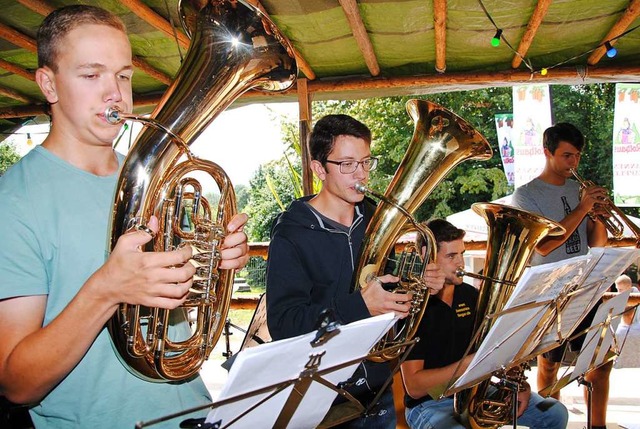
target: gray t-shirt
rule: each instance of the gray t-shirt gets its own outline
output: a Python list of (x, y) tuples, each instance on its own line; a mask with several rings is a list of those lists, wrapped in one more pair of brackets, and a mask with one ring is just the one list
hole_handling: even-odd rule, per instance
[[(554, 221), (560, 221), (575, 209), (579, 203), (580, 184), (573, 180), (567, 180), (565, 184), (560, 186), (549, 184), (537, 178), (515, 190), (512, 199), (512, 205), (525, 210), (542, 215)], [(586, 217), (565, 243), (557, 248), (545, 257), (537, 253), (533, 255), (530, 262), (532, 266), (564, 260), (573, 257), (586, 254), (588, 250), (587, 222)]]

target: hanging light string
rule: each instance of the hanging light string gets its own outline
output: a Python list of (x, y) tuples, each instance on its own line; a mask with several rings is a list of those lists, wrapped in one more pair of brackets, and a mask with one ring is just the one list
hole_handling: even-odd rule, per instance
[[(485, 15), (489, 20), (496, 30), (496, 34), (492, 40), (492, 46), (498, 46), (500, 40), (503, 40), (504, 42), (514, 54), (518, 56), (529, 70), (530, 70), (531, 74), (535, 72), (530, 60), (521, 54), (515, 49), (513, 47), (504, 35), (503, 33), (503, 29), (498, 26), (486, 8), (482, 0), (478, 0), (478, 4), (479, 3)], [(498, 40), (498, 44), (494, 44), (494, 40)]]
[[(640, 24), (627, 30), (619, 35), (612, 38), (583, 53), (579, 54), (548, 67), (542, 68), (548, 70), (561, 66), (567, 63), (589, 54), (602, 47), (604, 47), (609, 52), (610, 49), (616, 49), (611, 46), (611, 42), (615, 41), (620, 38), (640, 28)], [(615, 55), (609, 56), (611, 57), (616, 56)]]
[[(484, 5), (482, 0), (477, 0), (487, 18), (496, 29), (496, 33), (491, 42), (492, 46), (498, 46), (499, 40), (503, 40), (512, 52), (520, 58), (532, 74), (539, 73), (543, 76), (547, 74), (548, 70), (559, 67), (567, 63), (571, 62), (591, 53), (600, 48), (603, 47), (607, 50), (607, 56), (612, 58), (617, 54), (617, 50), (611, 45), (611, 43), (632, 32), (640, 28), (640, 24), (633, 27), (616, 36), (609, 39), (589, 50), (569, 58), (551, 66), (544, 67), (537, 71), (535, 69), (528, 58), (519, 53), (509, 42), (504, 35), (502, 29), (496, 23)], [(496, 39), (498, 39), (498, 44), (494, 43)]]

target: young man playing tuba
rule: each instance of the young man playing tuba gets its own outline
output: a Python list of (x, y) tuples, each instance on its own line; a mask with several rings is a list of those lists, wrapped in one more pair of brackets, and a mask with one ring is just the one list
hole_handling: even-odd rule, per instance
[[(406, 419), (411, 429), (464, 429), (464, 425), (458, 421), (454, 411), (454, 401), (452, 397), (437, 399), (447, 384), (454, 376), (460, 376), (471, 362), (473, 355), (464, 355), (473, 337), (478, 291), (472, 286), (463, 282), (457, 271), (464, 266), (465, 245), (463, 240), (465, 232), (443, 219), (434, 219), (427, 224), (436, 238), (438, 254), (435, 261), (445, 274), (445, 285), (436, 295), (431, 297), (417, 333), (420, 340), (411, 351), (407, 359), (401, 366), (405, 390)], [(556, 400), (547, 400), (542, 408), (543, 397), (531, 391), (529, 386), (525, 381), (525, 389), (518, 394), (518, 423), (533, 429), (565, 429), (568, 419), (567, 409)]]
[[(0, 232), (0, 393), (13, 402), (31, 404), (32, 420), (37, 428), (117, 428), (134, 427), (135, 423), (210, 402), (210, 396), (200, 376), (176, 383), (158, 383), (145, 381), (132, 374), (119, 360), (105, 325), (121, 303), (173, 309), (185, 301), (196, 269), (187, 262), (191, 257), (190, 247), (168, 252), (141, 252), (139, 248), (152, 239), (145, 231), (134, 231), (121, 236), (108, 258), (106, 244), (114, 191), (123, 157), (113, 150), (112, 144), (122, 127), (108, 123), (103, 114), (108, 107), (117, 107), (124, 113), (133, 109), (131, 81), (133, 70), (131, 49), (124, 25), (119, 18), (102, 8), (76, 5), (56, 10), (46, 17), (37, 35), (39, 67), (36, 72), (36, 81), (50, 106), (52, 123), (50, 133), (41, 146), (36, 147), (0, 178), (0, 211), (3, 215)], [(220, 268), (239, 268), (247, 262), (247, 237), (241, 230), (247, 219), (246, 215), (238, 215), (229, 222)], [(173, 418), (160, 426), (174, 429), (179, 422)], [(153, 217), (148, 226), (156, 233), (158, 222)]]

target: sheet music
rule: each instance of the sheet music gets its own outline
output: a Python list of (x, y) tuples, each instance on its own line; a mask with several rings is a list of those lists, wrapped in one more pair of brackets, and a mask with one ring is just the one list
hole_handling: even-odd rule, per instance
[[(396, 322), (393, 312), (340, 326), (340, 332), (320, 347), (313, 347), (309, 344), (315, 337), (315, 332), (297, 337), (264, 344), (246, 349), (239, 353), (229, 373), (228, 379), (220, 394), (218, 400), (234, 397), (279, 383), (296, 380), (305, 369), (305, 365), (310, 361), (310, 356), (324, 353), (320, 359), (319, 371), (352, 360), (365, 357), (369, 351)], [(336, 392), (318, 383), (312, 383), (289, 424), (291, 428), (315, 427), (321, 422), (336, 396)], [(293, 383), (289, 386), (241, 418), (234, 427), (272, 427), (280, 413), (293, 388)], [(272, 393), (268, 392), (233, 402), (213, 409), (207, 417), (207, 422), (211, 423), (221, 421), (222, 428), (257, 403)], [(349, 379), (357, 367), (358, 363), (325, 375), (324, 378), (333, 384)]]
[(453, 384), (452, 388), (446, 391), (444, 395), (447, 396), (466, 387), (472, 386), (485, 379), (487, 375), (504, 367), (508, 368), (508, 364), (514, 362), (521, 347), (531, 335), (544, 314), (544, 306), (539, 305), (532, 308), (528, 308), (509, 313), (501, 313), (473, 358), (468, 370)]
[[(582, 284), (574, 284), (575, 291), (569, 295), (559, 296), (560, 300), (567, 298), (565, 302), (558, 303), (562, 306), (560, 316), (540, 340), (540, 345), (534, 350), (533, 354), (538, 354), (559, 341), (567, 338), (598, 301), (620, 274), (640, 256), (640, 250), (624, 248), (592, 248), (585, 258), (589, 260), (585, 277), (581, 279)], [(570, 292), (571, 284), (569, 288), (566, 292)]]
[(479, 347), (467, 370), (444, 394), (447, 395), (476, 383), (500, 368), (510, 368), (517, 362), (537, 354), (542, 347), (547, 347), (568, 337), (579, 322), (597, 302), (602, 295), (622, 272), (640, 255), (640, 250), (621, 248), (594, 248), (586, 255), (575, 257), (564, 261), (531, 267), (522, 275), (503, 311), (496, 315), (491, 328)]

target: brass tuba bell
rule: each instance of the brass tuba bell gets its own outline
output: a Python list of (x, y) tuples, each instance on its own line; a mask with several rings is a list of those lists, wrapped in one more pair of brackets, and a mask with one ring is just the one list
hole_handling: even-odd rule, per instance
[[(492, 150), (485, 138), (463, 119), (437, 104), (423, 100), (408, 100), (406, 108), (414, 123), (414, 133), (406, 153), (384, 195), (378, 194), (360, 185), (360, 192), (368, 193), (381, 200), (367, 228), (355, 272), (358, 282), (355, 289), (367, 287), (368, 279), (384, 274), (388, 256), (401, 236), (407, 232), (406, 224), (410, 224), (418, 233), (427, 247), (426, 261), (435, 259), (436, 245), (432, 233), (413, 218), (413, 213), (428, 197), (433, 190), (455, 166), (466, 159), (485, 160), (492, 156)], [(425, 309), (429, 293), (422, 281), (422, 273), (411, 273), (400, 281), (396, 293), (413, 293), (410, 314), (371, 350), (377, 355), (369, 358), (374, 361), (388, 361), (400, 355), (404, 349), (400, 345), (414, 337)], [(422, 251), (411, 246), (406, 253), (413, 255)], [(423, 271), (427, 262), (421, 263)]]
[[(110, 334), (121, 359), (136, 376), (153, 381), (185, 380), (195, 374), (207, 358), (222, 332), (231, 298), (234, 270), (218, 270), (219, 252), (227, 224), (236, 211), (234, 190), (225, 172), (216, 163), (196, 158), (188, 147), (215, 118), (243, 93), (252, 88), (274, 91), (285, 90), (293, 85), (297, 71), (291, 45), (271, 21), (256, 8), (242, 1), (222, 0), (180, 1), (180, 14), (191, 43), (180, 70), (149, 119), (111, 109), (104, 114), (109, 121), (118, 122), (127, 119), (140, 120), (146, 124), (126, 158), (118, 180), (112, 214), (111, 233), (111, 248), (115, 247), (118, 238), (132, 228), (145, 229), (150, 217), (155, 215), (159, 221), (159, 232), (144, 250), (167, 251), (186, 244), (194, 248), (193, 262), (197, 267), (192, 290), (184, 305), (174, 310), (121, 304), (108, 324)], [(201, 186), (190, 174), (197, 171), (208, 173), (220, 189), (220, 200), (215, 211), (202, 196)], [(183, 228), (183, 223), (193, 223), (193, 228)], [(193, 323), (189, 326), (187, 312)], [(190, 219), (184, 220), (186, 210)]]
[[(486, 316), (500, 312), (506, 304), (525, 269), (538, 243), (547, 236), (564, 235), (565, 229), (558, 223), (536, 214), (512, 207), (493, 203), (474, 203), (471, 209), (484, 218), (488, 226), (488, 233), (486, 253), (487, 257), (482, 275), (483, 281), (478, 298), (474, 323), (474, 337), (476, 341), (471, 348), (471, 352), (475, 352), (480, 343), (487, 335), (493, 323), (484, 323)], [(511, 423), (512, 403), (512, 392), (494, 384), (489, 378), (472, 387), (454, 394), (454, 409), (466, 426), (474, 429), (485, 428), (497, 428)], [(499, 378), (507, 379), (519, 384), (524, 380), (523, 368), (516, 367), (511, 370), (498, 374)]]

